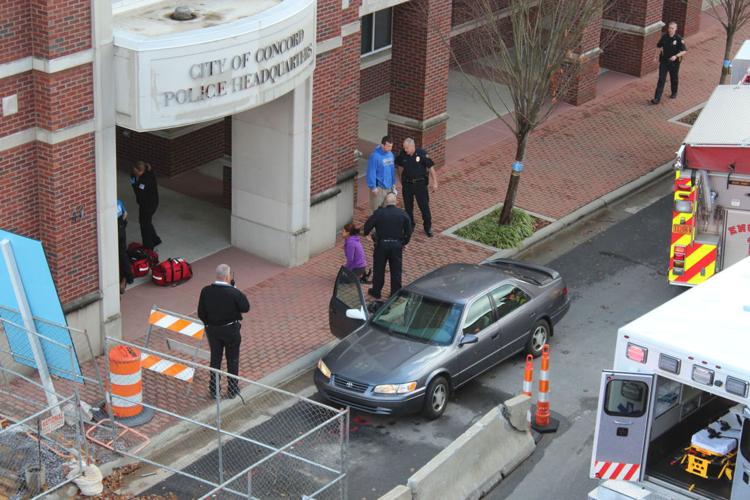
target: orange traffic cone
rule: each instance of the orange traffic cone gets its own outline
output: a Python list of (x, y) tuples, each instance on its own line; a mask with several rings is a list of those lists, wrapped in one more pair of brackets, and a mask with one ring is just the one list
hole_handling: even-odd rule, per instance
[(545, 344), (543, 347), (541, 360), (540, 375), (535, 418), (532, 424), (532, 428), (537, 431), (543, 433), (556, 432), (560, 423), (556, 420), (551, 418), (550, 414), (549, 391), (549, 344)]

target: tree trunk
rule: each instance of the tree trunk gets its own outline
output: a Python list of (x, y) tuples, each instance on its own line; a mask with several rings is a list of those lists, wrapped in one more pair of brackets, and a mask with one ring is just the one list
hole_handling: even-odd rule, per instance
[[(730, 60), (731, 52), (733, 44), (733, 39), (735, 34), (735, 30), (730, 28), (726, 33), (726, 39), (724, 57), (724, 61)], [(730, 83), (730, 77), (731, 69), (723, 64), (722, 69), (720, 81), (720, 84), (726, 84)]]
[[(522, 172), (512, 169), (511, 175), (499, 221), (499, 225), (505, 225), (510, 223), (512, 211), (514, 205), (521, 173)], [(523, 162), (529, 131), (522, 131), (517, 138), (517, 146), (515, 160), (517, 162)]]

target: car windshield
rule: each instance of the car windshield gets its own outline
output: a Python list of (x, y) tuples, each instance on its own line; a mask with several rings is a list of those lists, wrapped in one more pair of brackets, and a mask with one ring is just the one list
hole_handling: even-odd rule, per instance
[(396, 296), (382, 307), (372, 319), (372, 324), (385, 329), (390, 333), (405, 336), (420, 341), (443, 345), (449, 345), (453, 340), (462, 309), (460, 305), (440, 301), (401, 289)]

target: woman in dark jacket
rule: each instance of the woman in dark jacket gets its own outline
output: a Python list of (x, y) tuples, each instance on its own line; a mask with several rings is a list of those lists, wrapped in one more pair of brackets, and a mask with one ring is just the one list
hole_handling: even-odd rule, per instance
[(156, 177), (149, 164), (139, 160), (133, 168), (130, 182), (134, 190), (137, 202), (139, 206), (139, 221), (143, 246), (152, 250), (162, 242), (154, 228), (152, 222), (152, 218), (158, 207), (159, 198)]

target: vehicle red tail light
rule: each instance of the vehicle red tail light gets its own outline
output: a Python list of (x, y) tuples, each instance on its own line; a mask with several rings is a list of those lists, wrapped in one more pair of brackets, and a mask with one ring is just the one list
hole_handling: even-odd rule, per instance
[(563, 287), (562, 292), (562, 294), (565, 298), (568, 294), (568, 289), (567, 287)]

